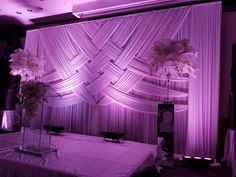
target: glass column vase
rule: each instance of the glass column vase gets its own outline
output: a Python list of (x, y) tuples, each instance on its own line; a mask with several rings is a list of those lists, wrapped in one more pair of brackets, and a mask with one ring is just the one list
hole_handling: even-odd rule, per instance
[[(37, 116), (33, 117), (34, 118), (28, 116), (25, 110), (22, 117), (23, 121), (22, 129), (23, 127), (23, 136), (22, 145), (17, 149), (22, 152), (31, 154), (41, 156), (48, 153), (52, 152), (56, 152), (58, 150), (54, 147), (52, 147), (51, 142), (51, 133), (44, 129), (44, 123), (46, 122), (50, 122), (50, 120), (43, 120), (42, 115), (42, 113), (38, 118)], [(41, 109), (43, 109), (43, 105), (41, 105)]]

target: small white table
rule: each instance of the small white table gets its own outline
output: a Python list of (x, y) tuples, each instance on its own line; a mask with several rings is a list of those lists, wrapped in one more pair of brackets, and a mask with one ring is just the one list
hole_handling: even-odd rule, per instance
[(227, 133), (224, 146), (224, 155), (222, 159), (223, 161), (227, 161), (227, 164), (230, 165), (231, 165), (232, 169), (232, 177), (236, 177), (236, 131), (231, 130), (233, 129), (229, 129), (228, 128)]

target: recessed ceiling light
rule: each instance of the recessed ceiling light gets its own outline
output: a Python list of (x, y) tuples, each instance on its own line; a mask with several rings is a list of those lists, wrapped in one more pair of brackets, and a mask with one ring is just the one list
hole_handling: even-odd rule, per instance
[(43, 10), (43, 8), (41, 7), (37, 7), (38, 10)]
[(19, 11), (16, 11), (17, 14), (23, 14)]

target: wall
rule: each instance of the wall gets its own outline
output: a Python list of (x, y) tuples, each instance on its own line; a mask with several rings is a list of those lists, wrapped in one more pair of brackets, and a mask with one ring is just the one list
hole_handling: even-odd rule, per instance
[(221, 52), (221, 79), (220, 84), (221, 82), (220, 93), (220, 102), (219, 113), (220, 117), (227, 118), (229, 118), (229, 105), (231, 89), (231, 77), (230, 77), (232, 58), (232, 45), (236, 40), (236, 12), (224, 12), (222, 15), (222, 23)]
[(230, 126), (230, 105), (231, 83), (231, 78), (232, 54), (232, 45), (236, 40), (236, 19), (236, 12), (225, 12), (222, 14), (221, 43), (221, 69), (220, 92), (219, 113), (219, 118), (218, 137), (217, 158), (220, 160), (223, 155), (224, 149), (224, 143), (226, 135), (227, 130)]
[[(12, 130), (13, 126), (6, 127), (3, 118), (4, 120), (4, 112), (10, 112), (15, 110), (15, 104), (17, 100), (16, 98), (16, 94), (19, 90), (19, 86), (20, 78), (9, 74), (10, 70), (9, 67), (9, 63), (10, 55), (15, 49), (19, 48), (23, 48), (24, 44), (24, 41), (25, 37), (21, 35), (21, 31), (15, 30), (8, 30), (4, 31), (1, 31), (0, 42), (0, 76), (1, 74), (0, 81), (0, 129), (2, 133), (1, 127), (5, 130)], [(14, 123), (14, 130), (16, 130), (15, 127), (15, 120)]]

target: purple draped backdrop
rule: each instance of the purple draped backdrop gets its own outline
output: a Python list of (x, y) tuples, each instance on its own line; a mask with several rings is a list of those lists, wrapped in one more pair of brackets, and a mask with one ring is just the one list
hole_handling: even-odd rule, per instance
[(156, 143), (157, 130), (157, 122), (156, 117), (158, 103), (162, 103), (166, 96), (166, 82), (157, 77), (150, 75), (148, 65), (150, 61), (148, 56), (154, 41), (166, 38), (177, 39), (188, 38), (199, 54), (198, 63), (200, 69), (197, 78), (180, 81), (172, 81), (170, 92), (171, 101), (175, 104), (175, 153), (214, 157), (216, 153), (218, 116), (219, 68), (220, 24), (221, 4), (217, 2), (204, 4), (156, 11), (73, 24), (33, 30), (27, 32), (25, 49), (44, 55), (47, 64), (45, 68), (46, 74), (40, 79), (49, 83), (62, 97), (50, 97), (48, 103), (44, 105), (43, 117), (51, 117), (53, 125), (64, 125), (67, 131), (82, 133), (92, 135), (98, 135), (101, 130), (124, 132), (126, 139), (149, 143)]

